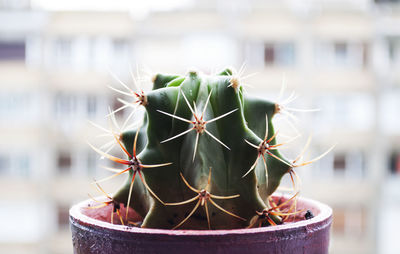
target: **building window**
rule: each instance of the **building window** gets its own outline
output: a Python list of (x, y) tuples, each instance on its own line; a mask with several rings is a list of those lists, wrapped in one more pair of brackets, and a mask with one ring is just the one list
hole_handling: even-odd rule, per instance
[(343, 235), (345, 231), (345, 226), (346, 214), (345, 209), (341, 208), (336, 208), (334, 209), (333, 210), (333, 230), (335, 234), (341, 234)]
[[(182, 54), (181, 60), (183, 61), (178, 64), (178, 69), (182, 66), (192, 66), (194, 65), (203, 70), (208, 72), (215, 68), (218, 69), (222, 68), (232, 63), (238, 62), (238, 50), (236, 41), (229, 36), (222, 33), (206, 32), (202, 31), (194, 32), (193, 31), (183, 36), (180, 42), (181, 45), (181, 49), (173, 47), (171, 48), (174, 49), (167, 52), (162, 52), (162, 47), (154, 47), (161, 51), (153, 53), (160, 56), (167, 64), (175, 53)], [(167, 41), (167, 43), (172, 43), (172, 41)]]
[(387, 46), (387, 47), (389, 58), (391, 62), (394, 62), (397, 56), (396, 47), (397, 49), (396, 44), (397, 44), (395, 40), (391, 39), (388, 39)]
[(387, 39), (387, 50), (389, 58), (390, 64), (391, 65), (395, 67), (400, 65), (400, 38), (396, 37), (391, 37)]
[(113, 49), (115, 54), (123, 54), (127, 52), (129, 48), (129, 41), (126, 39), (120, 38), (122, 39), (114, 39), (113, 42)]
[(294, 44), (292, 43), (265, 43), (264, 46), (264, 62), (266, 66), (290, 66), (294, 65), (295, 59), (295, 55)]
[(362, 45), (362, 53), (361, 51), (362, 57), (362, 63), (363, 67), (367, 67), (368, 66), (369, 58), (369, 46), (368, 44), (364, 42)]
[(97, 97), (94, 95), (88, 95), (87, 98), (86, 105), (87, 113), (88, 117), (92, 117), (91, 118), (95, 117), (97, 109)]
[(357, 207), (334, 207), (333, 212), (333, 232), (338, 235), (347, 236), (353, 238), (361, 237), (366, 227), (366, 210), (364, 206), (359, 206)]
[[(124, 106), (125, 105), (121, 102), (115, 97), (113, 97), (112, 102), (112, 106), (113, 104), (112, 110), (116, 110)], [(119, 110), (118, 112), (114, 113), (116, 117), (123, 117), (124, 113), (122, 112), (125, 110)], [(130, 107), (126, 108), (129, 109), (129, 108)]]
[(16, 42), (10, 41), (11, 42), (5, 41), (0, 41), (0, 61), (7, 60), (25, 60), (26, 51), (25, 48), (25, 42), (23, 41), (14, 41)]
[(113, 58), (115, 58), (117, 62), (118, 63), (125, 64), (125, 61), (130, 59), (130, 49), (131, 51), (130, 45), (130, 41), (127, 39), (121, 38), (119, 39), (115, 39), (112, 41), (113, 49)]
[(75, 95), (71, 94), (66, 94), (60, 93), (56, 95), (56, 108), (55, 106), (57, 116), (62, 118), (68, 116), (73, 116), (76, 114), (77, 104), (77, 98)]
[(323, 177), (336, 178), (342, 180), (361, 181), (365, 176), (365, 163), (364, 152), (360, 150), (351, 150), (349, 151), (331, 152), (320, 160), (322, 166), (319, 172), (319, 177)]
[(341, 154), (336, 154), (334, 155), (333, 166), (335, 172), (339, 172), (341, 173), (345, 172), (346, 166), (346, 158), (345, 154), (339, 153)]
[(57, 217), (58, 227), (61, 228), (67, 228), (69, 224), (69, 206), (67, 205), (58, 204), (57, 207)]
[(89, 176), (94, 176), (96, 171), (97, 166), (98, 158), (97, 154), (92, 151), (88, 151), (87, 156), (87, 172)]
[(266, 44), (264, 50), (264, 60), (266, 65), (270, 65), (274, 64), (275, 60), (275, 52), (274, 48), (272, 44)]
[(11, 153), (9, 154), (0, 154), (0, 175), (10, 175), (18, 177), (25, 178), (29, 177), (31, 172), (31, 159), (28, 154), (24, 153)]
[(365, 231), (366, 227), (366, 216), (367, 216), (365, 207), (363, 206), (360, 206), (356, 207), (351, 207), (347, 209), (346, 218), (346, 234), (355, 238), (358, 237), (362, 237)]
[(347, 179), (362, 179), (364, 176), (364, 152), (357, 150), (352, 150), (345, 153), (335, 153), (333, 157), (333, 169), (335, 177), (343, 177)]
[(97, 38), (95, 37), (91, 37), (93, 38), (89, 38), (88, 41), (89, 48), (88, 49), (88, 61), (89, 65), (91, 68), (95, 68), (96, 62), (97, 43)]
[(54, 55), (56, 64), (61, 67), (70, 65), (72, 61), (72, 40), (67, 38), (60, 38), (55, 41), (55, 53)]
[(35, 98), (36, 94), (27, 92), (9, 93), (3, 91), (3, 93), (0, 93), (0, 121), (9, 121), (11, 120), (17, 122), (21, 121), (26, 123), (27, 121), (31, 120), (35, 113), (35, 108), (37, 105), (37, 98)]
[(28, 155), (24, 154), (17, 157), (16, 160), (15, 170), (16, 170), (15, 174), (19, 176), (19, 177), (28, 178), (30, 174), (30, 159)]
[(367, 226), (366, 222), (367, 217), (366, 210), (364, 206), (357, 206), (353, 207), (333, 207), (333, 223), (332, 227), (335, 234), (353, 238), (362, 237), (365, 231)]
[(20, 10), (26, 9), (30, 9), (30, 0), (0, 0), (0, 9)]
[(334, 53), (336, 64), (342, 64), (346, 63), (346, 61), (348, 57), (348, 48), (346, 43), (342, 42), (337, 42), (335, 43), (334, 44)]
[[(372, 95), (361, 93), (356, 93), (336, 94), (332, 93), (329, 95), (322, 95), (316, 99), (315, 104), (319, 105), (323, 110), (314, 114), (315, 121), (318, 125), (318, 129), (324, 131), (330, 131), (338, 127), (347, 129), (350, 131), (368, 131), (373, 127), (374, 121), (374, 113), (375, 103)], [(382, 112), (381, 117), (387, 116), (386, 112)], [(390, 122), (392, 125), (393, 121)]]
[(132, 58), (131, 43), (129, 39), (125, 38), (116, 38), (112, 40), (111, 49), (111, 63), (113, 67), (113, 71), (119, 76), (127, 70), (127, 67), (132, 60)]
[(70, 172), (72, 164), (72, 162), (71, 153), (66, 151), (60, 151), (58, 154), (57, 160), (57, 164), (59, 172), (62, 173), (66, 173)]
[(378, 4), (393, 3), (399, 3), (400, 1), (400, 0), (374, 0), (374, 2)]
[(338, 41), (332, 41), (330, 42), (321, 42), (315, 47), (316, 51), (316, 65), (318, 66), (322, 65), (327, 67), (344, 68), (352, 67), (357, 68), (365, 68), (368, 64), (369, 44), (362, 41), (358, 42)]
[(10, 160), (8, 156), (3, 154), (0, 154), (0, 174), (7, 174), (9, 172), (10, 168)]
[(383, 132), (385, 134), (398, 136), (400, 133), (400, 117), (393, 117), (398, 115), (398, 110), (400, 107), (400, 91), (396, 89), (390, 89), (386, 92), (382, 92), (380, 96), (381, 96), (380, 102), (380, 109), (378, 115), (379, 117), (378, 122), (379, 126)]
[(390, 172), (393, 174), (400, 175), (400, 152), (393, 152), (390, 157)]

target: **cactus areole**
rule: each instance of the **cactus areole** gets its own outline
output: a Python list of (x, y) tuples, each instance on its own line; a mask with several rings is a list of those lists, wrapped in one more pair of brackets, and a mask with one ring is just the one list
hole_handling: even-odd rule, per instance
[[(297, 208), (297, 190), (284, 202), (276, 203), (269, 197), (277, 189), (283, 176), (289, 174), (296, 189), (294, 168), (311, 163), (312, 161), (297, 163), (304, 151), (294, 160), (287, 160), (277, 149), (286, 144), (277, 143), (277, 133), (274, 129), (272, 121), (274, 116), (284, 110), (283, 105), (263, 99), (250, 96), (244, 93), (240, 78), (229, 68), (216, 75), (206, 75), (193, 71), (189, 72), (185, 75), (169, 75), (157, 74), (153, 79), (153, 88), (150, 92), (134, 91), (121, 82), (128, 92), (112, 88), (116, 91), (130, 96), (135, 99), (131, 104), (122, 100), (128, 107), (144, 107), (146, 112), (141, 126), (118, 132), (111, 130), (115, 142), (127, 157), (123, 158), (112, 155), (102, 149), (91, 146), (101, 155), (121, 165), (120, 169), (112, 169), (116, 174), (94, 183), (101, 192), (106, 195), (106, 199), (93, 199), (99, 203), (86, 208), (92, 210), (113, 206), (110, 210), (111, 223), (144, 228), (178, 230), (224, 230), (275, 226), (288, 223), (306, 212)], [(100, 185), (103, 180), (126, 176), (126, 183), (114, 194), (107, 194)], [(140, 221), (132, 221), (130, 213), (136, 213)], [(131, 207), (124, 210), (120, 207)]]

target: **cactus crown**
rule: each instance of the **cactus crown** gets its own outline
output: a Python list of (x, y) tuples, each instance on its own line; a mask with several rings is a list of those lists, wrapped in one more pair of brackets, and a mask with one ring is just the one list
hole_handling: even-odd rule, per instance
[[(109, 199), (100, 206), (111, 205), (115, 206), (112, 212), (118, 214), (121, 224), (127, 223), (129, 210), (121, 215), (119, 203), (132, 208), (143, 218), (142, 227), (172, 229), (227, 229), (281, 224), (288, 216), (298, 214), (295, 208), (295, 199), (297, 193), (287, 202), (277, 205), (268, 198), (278, 187), (283, 176), (289, 173), (294, 186), (294, 168), (308, 164), (315, 160), (298, 163), (309, 143), (295, 160), (289, 161), (279, 153), (278, 148), (283, 145), (276, 142), (276, 134), (272, 122), (274, 115), (286, 109), (282, 105), (243, 94), (241, 79), (234, 74), (230, 68), (216, 75), (203, 75), (191, 70), (186, 76), (157, 74), (153, 79), (153, 90), (147, 93), (141, 91), (135, 92), (121, 82), (128, 92), (112, 88), (116, 91), (134, 98), (133, 104), (122, 100), (126, 107), (144, 106), (146, 112), (142, 126), (126, 130), (116, 133), (111, 129), (115, 141), (126, 154), (126, 158), (118, 158), (92, 146), (101, 155), (125, 167), (120, 170), (112, 169), (116, 174), (96, 182), (98, 187)], [(98, 183), (123, 174), (128, 175), (126, 182), (112, 197), (106, 194)], [(293, 205), (285, 211), (281, 208), (289, 202)]]

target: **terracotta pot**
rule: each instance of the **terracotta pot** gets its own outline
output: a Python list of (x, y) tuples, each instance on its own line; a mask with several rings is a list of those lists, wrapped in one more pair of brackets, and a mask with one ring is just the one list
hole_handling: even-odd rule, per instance
[[(84, 201), (70, 208), (70, 220), (74, 253), (78, 254), (103, 253), (187, 253), (195, 254), (200, 253), (258, 253), (328, 253), (330, 227), (332, 220), (332, 211), (330, 207), (319, 202), (304, 198), (298, 198), (298, 209), (310, 210), (313, 214), (313, 218), (277, 226), (248, 229), (226, 230), (170, 230), (148, 229), (112, 224), (108, 222), (111, 207), (107, 207), (102, 210), (96, 209), (85, 209), (91, 201)], [(275, 201), (282, 196), (274, 196)], [(134, 212), (130, 212), (131, 216), (135, 217)], [(114, 218), (115, 222), (119, 218)], [(305, 217), (303, 212), (301, 216)]]

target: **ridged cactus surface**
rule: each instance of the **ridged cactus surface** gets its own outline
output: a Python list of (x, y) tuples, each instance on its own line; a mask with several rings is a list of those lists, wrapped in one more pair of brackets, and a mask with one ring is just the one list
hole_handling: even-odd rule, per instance
[[(279, 110), (279, 106), (275, 103), (258, 98), (251, 97), (245, 94), (239, 80), (229, 68), (217, 75), (204, 75), (193, 71), (183, 75), (156, 75), (153, 80), (153, 91), (134, 93), (137, 103), (144, 107), (146, 111), (143, 124), (140, 128), (122, 132), (115, 137), (127, 156), (126, 158), (116, 158), (95, 148), (100, 153), (112, 160), (124, 165), (124, 172), (128, 176), (126, 182), (112, 198), (117, 203), (123, 203), (130, 206), (144, 218), (141, 227), (169, 229), (229, 229), (253, 226), (255, 219), (265, 218), (268, 225), (280, 223), (283, 213), (271, 208), (268, 198), (278, 187), (283, 176), (287, 173), (291, 173), (296, 165), (282, 156), (278, 150), (281, 144), (276, 144), (276, 135), (272, 123), (272, 118)], [(263, 211), (271, 211), (263, 215)]]

